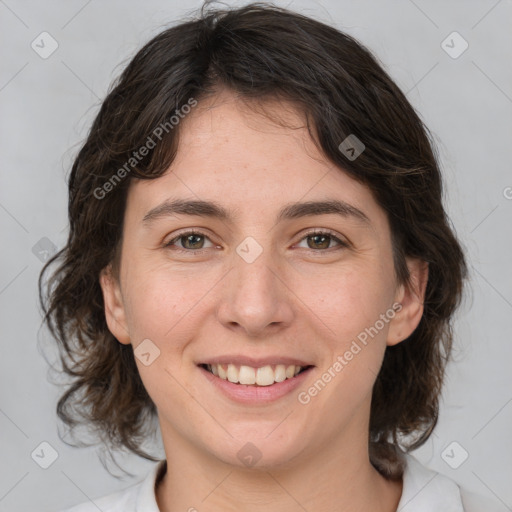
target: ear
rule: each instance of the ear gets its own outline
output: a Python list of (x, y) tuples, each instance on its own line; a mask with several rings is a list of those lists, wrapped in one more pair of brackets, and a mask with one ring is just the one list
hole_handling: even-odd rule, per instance
[(113, 275), (111, 265), (109, 265), (100, 272), (100, 285), (102, 289), (105, 309), (105, 314), (107, 325), (110, 331), (119, 342), (123, 344), (130, 344), (130, 339), (126, 319), (125, 308), (118, 279)]
[(424, 302), (426, 289), (428, 278), (428, 263), (422, 260), (414, 258), (406, 258), (407, 265), (410, 277), (409, 282), (401, 285), (397, 289), (395, 297), (395, 302), (401, 304), (401, 308), (395, 310), (396, 312), (390, 323), (390, 327), (388, 332), (387, 345), (392, 346), (397, 344), (409, 337), (419, 324), (424, 310)]

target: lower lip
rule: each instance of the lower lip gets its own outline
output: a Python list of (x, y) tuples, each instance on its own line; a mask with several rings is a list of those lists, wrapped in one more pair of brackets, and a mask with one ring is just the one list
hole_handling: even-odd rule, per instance
[(268, 386), (246, 385), (233, 383), (216, 376), (207, 370), (199, 366), (198, 367), (208, 380), (219, 390), (232, 400), (240, 403), (249, 404), (263, 404), (272, 402), (291, 393), (302, 384), (314, 367), (310, 367), (294, 377)]

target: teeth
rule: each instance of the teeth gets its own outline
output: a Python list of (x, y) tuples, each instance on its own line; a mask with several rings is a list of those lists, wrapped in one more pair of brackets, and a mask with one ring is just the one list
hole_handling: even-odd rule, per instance
[(225, 365), (216, 364), (212, 365), (207, 365), (207, 369), (216, 376), (224, 380), (227, 380), (233, 383), (238, 383), (248, 385), (268, 386), (294, 377), (304, 368), (300, 366), (279, 364), (274, 367), (269, 365), (259, 368), (255, 368), (243, 365), (239, 366), (232, 364)]
[[(256, 372), (254, 368), (242, 365), (240, 368), (238, 378), (238, 382), (241, 384), (251, 385), (256, 383)], [(258, 368), (258, 372), (259, 374), (259, 370)]]
[[(213, 365), (215, 367), (216, 367), (218, 374), (219, 377), (224, 380), (227, 380), (227, 373), (225, 369), (220, 365)], [(212, 368), (212, 364), (208, 366), (210, 366), (210, 368)], [(213, 369), (212, 369), (212, 374), (213, 372), (215, 376)]]
[(229, 364), (227, 368), (227, 380), (228, 380), (233, 383), (238, 383), (239, 372), (235, 365), (231, 364)]
[(275, 381), (277, 382), (281, 382), (285, 380), (286, 378), (286, 366), (281, 364), (277, 365), (276, 364), (275, 375)]
[(265, 386), (272, 385), (275, 381), (275, 375), (274, 371), (271, 366), (263, 366), (265, 367), (258, 368), (256, 378), (256, 383), (261, 386)]

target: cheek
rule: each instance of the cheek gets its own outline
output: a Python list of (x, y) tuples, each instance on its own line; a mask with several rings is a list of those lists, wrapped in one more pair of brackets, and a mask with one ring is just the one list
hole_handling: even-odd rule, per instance
[[(384, 270), (377, 261), (374, 265), (359, 266), (348, 271), (330, 275), (328, 279), (321, 279), (326, 285), (317, 289), (312, 298), (311, 309), (316, 316), (322, 320), (320, 327), (326, 334), (323, 347), (325, 351), (318, 377), (313, 389), (302, 390), (320, 407), (324, 407), (342, 416), (348, 411), (357, 409), (369, 396), (383, 360), (389, 323), (395, 313), (390, 309), (394, 297), (393, 282), (389, 276), (394, 274), (388, 269)], [(344, 404), (341, 408), (332, 408), (332, 404)], [(318, 292), (323, 287), (323, 293)]]
[[(310, 287), (311, 309), (327, 326), (337, 348), (341, 348), (360, 333), (373, 326), (381, 314), (385, 314), (392, 304), (394, 293), (393, 284), (384, 272), (378, 272), (378, 266), (372, 268), (368, 266), (344, 272), (332, 273), (323, 279), (324, 284), (320, 287), (320, 282), (316, 280), (317, 287)], [(381, 330), (387, 333), (387, 323), (386, 328)]]
[(331, 280), (331, 291), (323, 296), (316, 294), (315, 305), (311, 308), (328, 328), (322, 330), (328, 334), (323, 340), (323, 357), (316, 378), (309, 388), (300, 389), (299, 403), (312, 403), (320, 411), (327, 411), (331, 419), (335, 419), (332, 434), (334, 435), (339, 422), (344, 422), (362, 406), (368, 406), (374, 383), (379, 372), (386, 348), (386, 341), (389, 324), (395, 313), (391, 309), (393, 297), (392, 289), (388, 282), (380, 277), (380, 281), (370, 274), (360, 272), (339, 276), (336, 284)]
[(196, 314), (200, 309), (199, 305), (204, 302), (205, 296), (215, 281), (203, 275), (197, 278), (191, 279), (190, 274), (186, 276), (177, 271), (161, 268), (157, 268), (150, 271), (137, 272), (134, 268), (132, 274), (135, 278), (127, 281), (126, 293), (127, 297), (127, 313), (130, 332), (139, 338), (149, 338), (161, 343), (167, 343), (169, 339), (176, 338), (177, 331), (183, 334), (184, 329), (192, 322)]
[(205, 305), (204, 297), (208, 289), (208, 279), (192, 281), (179, 273), (162, 267), (154, 267), (150, 270), (142, 266), (138, 268), (132, 263), (125, 284), (126, 307), (130, 336), (137, 354), (137, 346), (144, 340), (150, 340), (157, 348), (150, 348), (156, 356), (149, 365), (144, 364), (142, 359), (135, 358), (140, 376), (148, 393), (159, 409), (164, 408), (166, 403), (177, 404), (177, 408), (186, 416), (187, 410), (191, 405), (187, 399), (187, 394), (183, 393), (182, 354), (193, 335), (194, 325), (199, 324), (197, 316), (201, 309), (200, 305)]

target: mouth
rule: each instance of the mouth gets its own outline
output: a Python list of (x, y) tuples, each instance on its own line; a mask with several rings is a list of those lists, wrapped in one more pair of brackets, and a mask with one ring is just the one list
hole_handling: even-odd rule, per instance
[(312, 368), (312, 365), (301, 366), (292, 364), (277, 364), (255, 367), (244, 365), (239, 365), (232, 363), (223, 364), (213, 363), (211, 364), (204, 363), (197, 365), (206, 371), (218, 378), (236, 385), (242, 386), (265, 387), (272, 386), (295, 378)]

